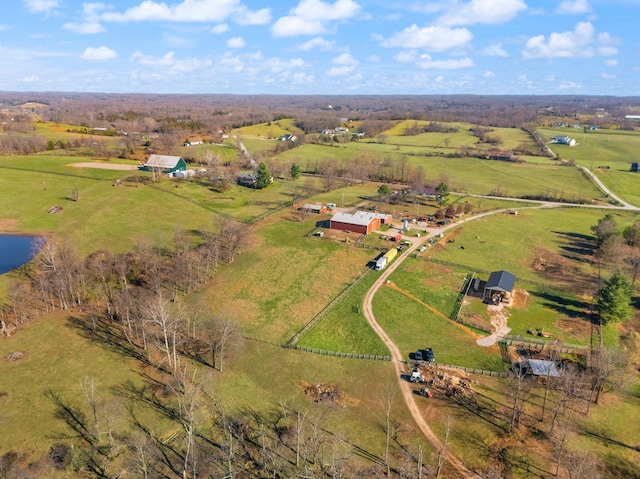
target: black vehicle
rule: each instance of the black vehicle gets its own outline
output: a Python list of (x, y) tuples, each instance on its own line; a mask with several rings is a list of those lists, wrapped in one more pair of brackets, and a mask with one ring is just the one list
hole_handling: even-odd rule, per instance
[(435, 356), (433, 352), (432, 348), (425, 348), (427, 349), (423, 349), (417, 350), (414, 354), (414, 359), (417, 361), (423, 361), (434, 362), (435, 360)]

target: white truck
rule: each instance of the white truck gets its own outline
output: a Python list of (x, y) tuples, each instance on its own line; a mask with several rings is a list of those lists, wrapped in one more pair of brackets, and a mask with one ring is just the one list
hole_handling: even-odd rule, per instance
[(379, 271), (380, 270), (384, 269), (386, 266), (388, 261), (387, 257), (383, 256), (377, 259), (374, 269)]

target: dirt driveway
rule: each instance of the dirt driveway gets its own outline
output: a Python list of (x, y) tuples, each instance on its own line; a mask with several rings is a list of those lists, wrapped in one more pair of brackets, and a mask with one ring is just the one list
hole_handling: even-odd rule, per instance
[(88, 162), (82, 162), (80, 163), (74, 163), (68, 166), (80, 168), (92, 168), (113, 170), (128, 171), (136, 170), (138, 169), (137, 165), (114, 164), (112, 163)]

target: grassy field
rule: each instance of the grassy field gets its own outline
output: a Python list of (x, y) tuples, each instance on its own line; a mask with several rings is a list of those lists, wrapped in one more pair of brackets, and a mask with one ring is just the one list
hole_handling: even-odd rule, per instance
[(405, 355), (419, 348), (432, 347), (436, 357), (436, 362), (447, 364), (490, 370), (505, 370), (507, 365), (503, 363), (497, 346), (488, 348), (478, 346), (475, 341), (479, 337), (467, 329), (435, 314), (418, 302), (402, 293), (389, 287), (384, 287), (376, 295), (373, 302), (374, 312), (377, 321)]
[[(26, 452), (33, 461), (46, 454), (55, 440), (71, 433), (63, 421), (54, 419), (55, 406), (44, 394), (46, 390), (51, 389), (62, 398), (78, 406), (86, 406), (82, 397), (81, 384), (88, 378), (95, 381), (97, 392), (103, 403), (114, 400), (112, 388), (127, 381), (137, 385), (143, 383), (136, 371), (138, 366), (136, 360), (124, 358), (101, 345), (84, 338), (71, 324), (66, 315), (59, 314), (33, 323), (13, 337), (0, 341), (0, 423), (2, 427), (2, 438), (0, 442), (0, 455), (12, 450)], [(9, 355), (22, 354), (22, 359), (10, 360)], [(120, 400), (119, 408), (124, 410), (124, 404)]]
[(288, 218), (289, 212), (282, 215), (271, 217), (263, 223), (253, 236), (252, 245), (236, 259), (235, 263), (222, 274), (213, 279), (201, 296), (202, 305), (214, 314), (227, 313), (236, 318), (247, 335), (282, 344), (318, 313), (333, 298), (363, 272), (371, 258), (369, 251), (335, 242), (303, 236), (313, 229), (318, 218), (308, 218), (303, 222)]
[(369, 325), (362, 311), (362, 300), (367, 291), (378, 277), (380, 273), (371, 273), (352, 290), (317, 324), (298, 342), (299, 346), (304, 346), (331, 351), (360, 354), (389, 355), (388, 349)]

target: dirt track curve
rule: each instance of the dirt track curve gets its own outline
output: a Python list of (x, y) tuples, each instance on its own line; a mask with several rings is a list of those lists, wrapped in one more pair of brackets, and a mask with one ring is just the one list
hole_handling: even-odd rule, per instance
[[(403, 373), (407, 374), (405, 367), (404, 356), (395, 344), (376, 320), (373, 312), (372, 303), (373, 298), (378, 289), (385, 283), (388, 277), (402, 262), (408, 256), (427, 240), (449, 229), (459, 226), (460, 222), (440, 229), (434, 230), (420, 241), (414, 243), (394, 262), (380, 276), (366, 294), (363, 307), (364, 314), (371, 326), (389, 349), (396, 372), (396, 377), (405, 402), (415, 422), (426, 438), (438, 451), (443, 445), (439, 438), (434, 434), (423, 416), (417, 403), (410, 383), (403, 379)], [(456, 457), (448, 450), (447, 455), (447, 462), (453, 470), (448, 472), (447, 477), (470, 478), (481, 478), (471, 471)], [(476, 219), (487, 214), (481, 214), (466, 220)]]

